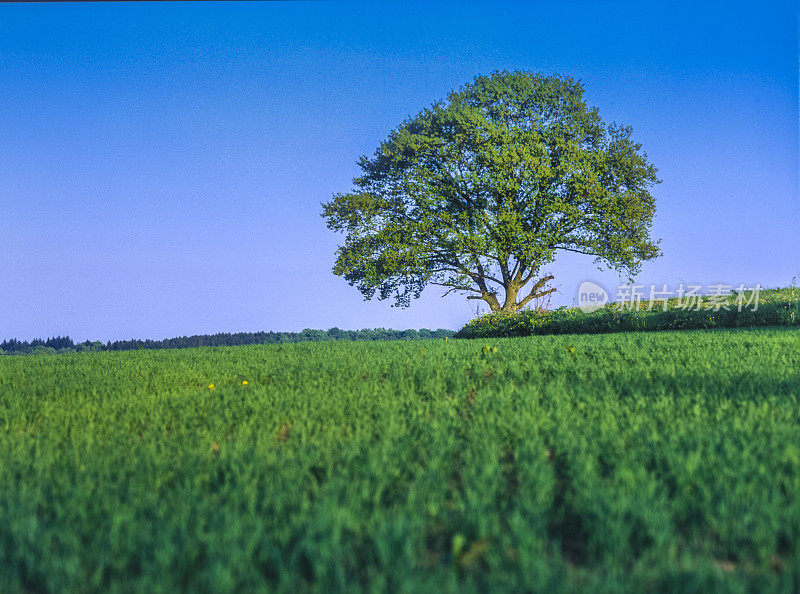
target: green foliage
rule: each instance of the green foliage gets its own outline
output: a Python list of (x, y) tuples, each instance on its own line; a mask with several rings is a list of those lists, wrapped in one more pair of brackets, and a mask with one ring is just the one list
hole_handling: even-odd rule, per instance
[(541, 311), (525, 310), (512, 314), (493, 312), (472, 320), (455, 334), (456, 338), (481, 338), (559, 334), (571, 334), (716, 328), (728, 328), (762, 326), (800, 326), (800, 288), (791, 288), (761, 290), (757, 311), (753, 311), (751, 307), (743, 307), (740, 312), (735, 302), (735, 296), (727, 298), (724, 307), (717, 310), (703, 297), (700, 308), (690, 309), (680, 307), (676, 299), (656, 301), (651, 309), (635, 309), (611, 303), (591, 313), (586, 313), (578, 308), (561, 308), (551, 311)]
[(694, 592), (795, 591), (800, 580), (800, 333), (797, 329), (718, 330), (494, 339), (490, 341), (336, 342), (0, 358), (0, 592), (344, 591), (451, 592), (521, 591)]
[[(648, 235), (656, 205), (648, 189), (659, 181), (641, 146), (633, 141), (631, 128), (604, 124), (596, 109), (585, 104), (582, 84), (571, 79), (519, 71), (481, 76), (403, 123), (379, 147), (372, 158), (360, 158), (361, 176), (354, 179), (354, 189), (322, 205), (329, 229), (346, 234), (333, 269), (366, 297), (393, 298), (396, 305), (406, 306), (430, 283), (469, 293), (471, 298), (487, 300), (492, 309), (516, 310), (528, 303), (542, 288), (541, 283), (517, 302), (517, 293), (563, 250), (587, 254), (618, 270), (636, 273), (641, 261), (656, 257), (660, 251)], [(505, 303), (497, 300), (500, 286), (505, 290)]]

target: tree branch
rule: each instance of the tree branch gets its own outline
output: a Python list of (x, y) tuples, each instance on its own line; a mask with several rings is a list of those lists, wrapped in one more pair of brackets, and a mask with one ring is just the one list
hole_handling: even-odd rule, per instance
[(557, 290), (554, 288), (538, 293), (536, 292), (543, 287), (546, 283), (554, 278), (552, 274), (547, 276), (543, 277), (536, 282), (532, 288), (530, 294), (523, 299), (517, 304), (517, 308), (520, 309), (533, 299), (547, 295)]
[(596, 256), (597, 254), (593, 252), (588, 252), (573, 248), (569, 248), (564, 246), (556, 246), (555, 250), (556, 249), (560, 249), (586, 255), (589, 255)]
[(524, 286), (531, 280), (538, 270), (537, 262), (530, 263), (530, 268), (529, 272), (525, 278), (521, 281), (520, 286)]
[(462, 285), (457, 285), (448, 283), (436, 282), (430, 282), (430, 284), (445, 287), (450, 287), (450, 289), (445, 295), (454, 290), (463, 291), (469, 291), (478, 293), (482, 293), (482, 291), (471, 287), (466, 287)]

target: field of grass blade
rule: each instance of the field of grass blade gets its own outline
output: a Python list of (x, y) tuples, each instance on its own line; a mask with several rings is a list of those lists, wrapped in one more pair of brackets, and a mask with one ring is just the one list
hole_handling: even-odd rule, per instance
[(798, 591), (800, 578), (800, 331), (797, 327), (374, 343), (315, 343), (174, 350), (85, 353), (0, 358), (0, 591), (118, 592), (227, 591), (576, 591)]

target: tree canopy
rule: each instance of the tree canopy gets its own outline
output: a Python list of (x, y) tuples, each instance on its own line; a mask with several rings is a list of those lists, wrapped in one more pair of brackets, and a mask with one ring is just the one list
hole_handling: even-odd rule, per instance
[(546, 285), (554, 277), (540, 273), (562, 250), (594, 256), (598, 263), (634, 276), (643, 262), (661, 254), (649, 234), (656, 203), (648, 189), (659, 181), (640, 144), (631, 140), (632, 128), (603, 122), (596, 108), (586, 105), (582, 83), (569, 78), (518, 71), (481, 76), (402, 123), (378, 148), (373, 157), (360, 157), (361, 175), (353, 180), (353, 191), (336, 195), (321, 208), (329, 228), (346, 236), (332, 271), (356, 287), (366, 297), (393, 298), (397, 306), (408, 306), (429, 283), (487, 302), (492, 311), (514, 312), (554, 290)]

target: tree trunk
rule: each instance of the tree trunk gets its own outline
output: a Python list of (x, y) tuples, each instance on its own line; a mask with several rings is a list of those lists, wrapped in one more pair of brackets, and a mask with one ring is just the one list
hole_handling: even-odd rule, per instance
[(521, 287), (512, 281), (508, 281), (505, 286), (506, 296), (502, 309), (503, 312), (508, 313), (514, 313), (518, 310), (517, 303), (517, 298), (518, 292)]
[(536, 281), (533, 286), (529, 294), (519, 301), (517, 301), (520, 291), (526, 283), (520, 283), (513, 280), (509, 280), (504, 284), (505, 294), (505, 299), (502, 306), (494, 293), (482, 295), (480, 298), (486, 301), (489, 305), (492, 312), (496, 312), (500, 311), (509, 314), (516, 313), (532, 300), (549, 294), (555, 291), (555, 287), (546, 290), (542, 290), (548, 281), (553, 279), (553, 275), (548, 275)]

